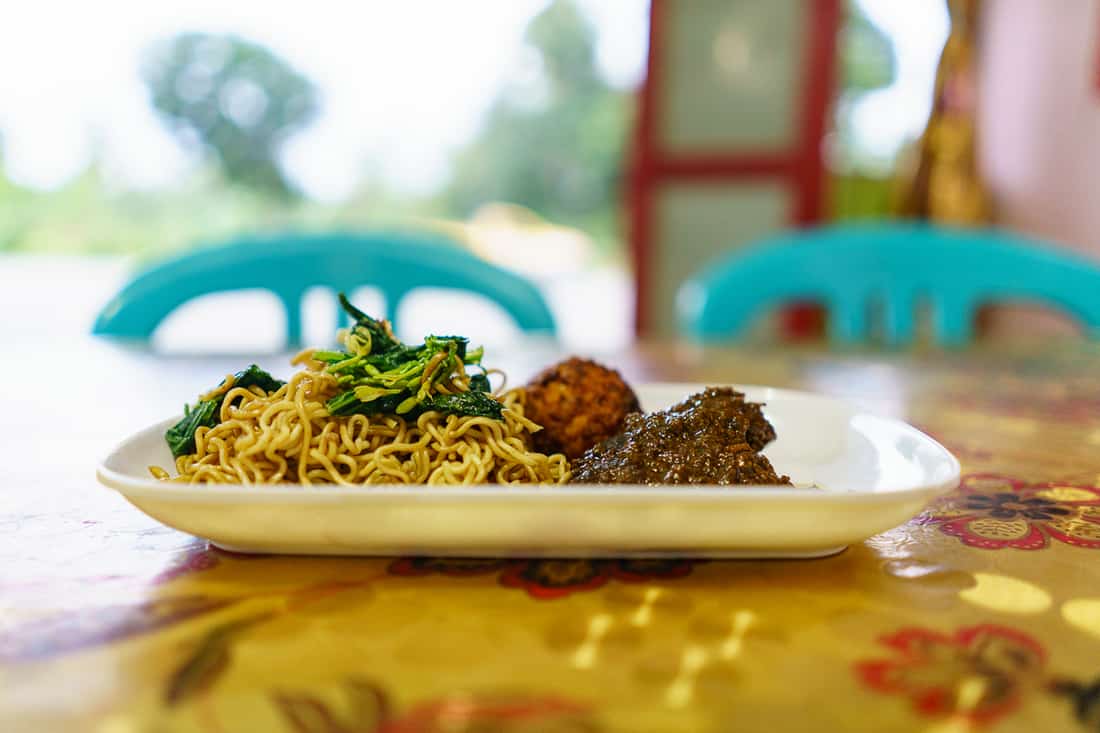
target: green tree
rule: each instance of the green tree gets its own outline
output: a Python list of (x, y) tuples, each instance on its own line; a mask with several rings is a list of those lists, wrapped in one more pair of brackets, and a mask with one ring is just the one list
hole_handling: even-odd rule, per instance
[(887, 86), (895, 80), (897, 63), (892, 42), (868, 17), (858, 2), (848, 0), (847, 5), (847, 16), (839, 41), (840, 51), (841, 83), (843, 91), (850, 94), (860, 94)]
[(846, 15), (838, 41), (840, 76), (840, 88), (835, 110), (835, 120), (840, 165), (844, 168), (865, 168), (870, 161), (854, 133), (852, 114), (855, 103), (865, 94), (890, 85), (896, 77), (896, 57), (891, 39), (869, 19), (858, 0), (847, 0)]
[(620, 200), (623, 148), (627, 135), (630, 107), (629, 96), (605, 82), (596, 65), (596, 30), (571, 0), (556, 0), (530, 22), (524, 38), (538, 71), (521, 84), (513, 83), (492, 104), (477, 138), (455, 156), (452, 179), (442, 194), (449, 209), (466, 216), (480, 204), (491, 201), (505, 201), (526, 206), (552, 221), (583, 227), (598, 235), (612, 232)]
[(171, 131), (187, 146), (196, 147), (215, 160), (228, 180), (256, 190), (286, 197), (294, 193), (279, 163), (279, 152), (285, 140), (313, 120), (318, 108), (318, 95), (314, 84), (269, 49), (235, 36), (185, 33), (153, 47), (147, 55), (142, 74), (156, 111)]
[(829, 206), (831, 218), (838, 219), (880, 218), (889, 214), (891, 189), (890, 163), (872, 159), (855, 133), (853, 114), (855, 104), (863, 94), (891, 85), (897, 75), (897, 61), (891, 39), (871, 21), (858, 0), (847, 0), (846, 13), (838, 42), (839, 50), (840, 88), (835, 107), (835, 142)]

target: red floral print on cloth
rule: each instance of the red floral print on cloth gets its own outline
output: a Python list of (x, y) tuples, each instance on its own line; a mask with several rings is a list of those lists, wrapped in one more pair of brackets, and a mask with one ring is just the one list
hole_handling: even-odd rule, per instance
[(494, 731), (505, 733), (593, 732), (599, 729), (588, 714), (588, 707), (575, 702), (550, 696), (462, 694), (429, 700), (405, 711), (397, 711), (389, 695), (380, 685), (365, 679), (351, 678), (338, 685), (340, 701), (306, 692), (278, 692), (272, 695), (272, 701), (290, 730), (300, 733), (328, 733), (357, 731), (379, 733), (444, 733), (458, 731)]
[(544, 599), (559, 598), (578, 591), (594, 590), (601, 587), (613, 579), (625, 582), (645, 582), (657, 579), (676, 578), (688, 575), (694, 567), (691, 561), (655, 559), (611, 560), (562, 559), (558, 560), (536, 560), (507, 569), (500, 577), (501, 584), (510, 587), (523, 588), (533, 597)]
[(388, 570), (391, 574), (403, 576), (419, 576), (437, 574), (448, 576), (461, 577), (483, 575), (499, 571), (510, 563), (506, 560), (486, 558), (453, 558), (411, 557), (396, 560), (389, 566)]
[(193, 573), (212, 569), (219, 566), (224, 558), (235, 561), (260, 560), (272, 557), (268, 555), (234, 552), (226, 551), (216, 547), (204, 540), (197, 540), (172, 558), (170, 566), (155, 576), (152, 580), (152, 584), (162, 584)]
[(1038, 550), (1048, 546), (1051, 538), (1076, 547), (1100, 549), (1100, 487), (1057, 483), (1031, 483), (996, 474), (974, 474), (965, 476), (958, 490), (936, 501), (919, 521), (937, 525), (943, 533), (959, 538), (965, 545), (986, 549), (1015, 548), (1025, 550)]
[(880, 639), (881, 643), (896, 652), (892, 658), (859, 662), (854, 669), (865, 685), (878, 692), (908, 697), (918, 713), (929, 717), (957, 716), (975, 723), (990, 722), (1002, 717), (1015, 709), (1026, 692), (1039, 686), (1046, 659), (1045, 651), (1039, 643), (1028, 635), (1015, 629), (993, 625), (958, 628), (953, 634), (922, 628), (903, 629)]
[(598, 589), (614, 579), (623, 582), (647, 582), (659, 579), (678, 578), (691, 574), (695, 561), (660, 559), (637, 559), (607, 560), (573, 559), (497, 560), (486, 559), (403, 558), (390, 565), (389, 572), (397, 575), (414, 576), (436, 574), (458, 577), (499, 573), (499, 583), (505, 587), (522, 588), (533, 597), (541, 599), (556, 599), (578, 592)]
[(155, 585), (165, 583), (180, 577), (216, 567), (220, 562), (217, 552), (204, 544), (193, 547), (173, 559), (173, 564), (153, 578), (152, 583)]
[(552, 697), (521, 698), (470, 696), (463, 695), (422, 705), (393, 720), (384, 722), (378, 729), (378, 733), (449, 733), (453, 731), (494, 731), (500, 733), (593, 733), (598, 729), (592, 719), (587, 716), (585, 707), (572, 702)]

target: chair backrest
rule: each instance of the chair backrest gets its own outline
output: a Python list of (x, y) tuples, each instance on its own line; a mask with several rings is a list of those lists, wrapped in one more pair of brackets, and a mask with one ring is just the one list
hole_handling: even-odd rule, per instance
[(971, 341), (976, 308), (984, 304), (1008, 300), (1025, 300), (1057, 306), (1079, 319), (1092, 337), (1100, 337), (1100, 267), (1084, 259), (1057, 250), (1050, 245), (994, 230), (946, 229), (928, 225), (903, 223), (837, 227), (786, 233), (721, 258), (685, 283), (678, 294), (678, 313), (682, 327), (691, 338), (707, 341), (736, 339), (757, 315), (784, 302), (802, 300), (822, 302), (829, 312), (830, 337), (839, 342), (866, 342), (870, 336), (869, 310), (881, 306), (885, 340), (891, 344), (905, 344), (914, 337), (915, 309), (922, 298), (932, 304), (935, 336), (943, 344), (959, 344)]
[(298, 346), (301, 341), (301, 301), (307, 289), (318, 285), (349, 293), (359, 286), (376, 286), (386, 298), (386, 317), (394, 321), (400, 301), (415, 288), (432, 287), (455, 289), (479, 294), (500, 305), (524, 332), (555, 333), (555, 323), (543, 297), (529, 281), (477, 258), (444, 236), (424, 233), (381, 232), (360, 234), (347, 233), (295, 234), (242, 238), (220, 246), (205, 247), (160, 263), (134, 277), (101, 311), (92, 330), (95, 334), (147, 342), (160, 322), (173, 310), (190, 299), (206, 294), (247, 289), (263, 289), (273, 292), (285, 307), (288, 346)]

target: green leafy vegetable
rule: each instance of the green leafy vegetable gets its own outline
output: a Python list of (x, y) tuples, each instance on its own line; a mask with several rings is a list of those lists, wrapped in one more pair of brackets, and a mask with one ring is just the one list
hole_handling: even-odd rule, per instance
[(165, 437), (174, 457), (190, 454), (195, 451), (195, 433), (200, 426), (213, 427), (216, 423), (216, 418), (220, 405), (220, 400), (207, 400), (198, 402), (194, 407), (186, 406), (184, 417), (166, 432)]
[(470, 387), (471, 391), (488, 393), (492, 390), (487, 375), (483, 373), (475, 374), (470, 377)]
[(398, 409), (402, 404), (411, 398), (401, 394), (383, 396), (371, 401), (361, 401), (353, 391), (348, 391), (334, 397), (326, 404), (332, 415), (339, 415), (397, 413), (412, 418), (428, 411), (436, 411), (449, 414), (479, 416), (500, 420), (503, 416), (503, 405), (486, 392), (474, 391), (447, 395), (437, 394), (418, 401), (403, 413)]
[(432, 409), (447, 413), (486, 417), (498, 420), (502, 419), (503, 405), (486, 392), (480, 391), (471, 391), (457, 394), (439, 394), (432, 396), (426, 403)]
[[(503, 419), (503, 405), (490, 394), (490, 383), (481, 364), (483, 348), (469, 349), (468, 339), (458, 336), (428, 336), (421, 345), (406, 345), (396, 339), (388, 322), (376, 320), (353, 306), (341, 293), (338, 301), (354, 322), (343, 339), (344, 350), (320, 350), (313, 352), (312, 359), (324, 364), (324, 370), (336, 378), (340, 391), (325, 403), (329, 413), (335, 416), (388, 413), (414, 418), (428, 411)], [(165, 437), (174, 457), (194, 453), (197, 428), (215, 426), (229, 386), (224, 382), (209, 398), (185, 407), (184, 417), (166, 432)], [(252, 365), (234, 375), (233, 386), (258, 387), (271, 394), (285, 384), (257, 366)], [(436, 385), (452, 383), (455, 378), (464, 383), (468, 376), (469, 391), (442, 394)], [(467, 367), (473, 367), (476, 372), (467, 376)]]
[(352, 350), (358, 353), (362, 348), (368, 354), (376, 354), (385, 352), (402, 346), (397, 340), (389, 326), (388, 322), (376, 320), (361, 311), (352, 304), (342, 292), (338, 296), (341, 307), (355, 321), (350, 334), (355, 345)]
[(355, 322), (344, 340), (345, 351), (314, 351), (313, 358), (325, 364), (325, 370), (336, 377), (342, 391), (327, 402), (326, 407), (332, 415), (393, 413), (413, 417), (431, 409), (456, 414), (486, 416), (501, 420), (502, 410), (500, 403), (489, 395), (489, 384), (483, 370), (469, 377), (470, 392), (451, 395), (441, 394), (436, 385), (449, 383), (460, 375), (465, 379), (467, 366), (480, 367), (483, 349), (468, 350), (468, 339), (458, 336), (428, 336), (420, 346), (404, 345), (394, 338), (388, 322), (375, 320), (357, 309), (341, 293), (340, 303)]
[(246, 388), (257, 387), (268, 393), (275, 392), (285, 384), (285, 382), (275, 378), (270, 374), (254, 364), (248, 367), (244, 370), (234, 375), (234, 387), (242, 387)]
[[(195, 451), (195, 433), (199, 427), (212, 427), (216, 425), (225, 394), (229, 388), (224, 380), (213, 397), (205, 400), (201, 400), (194, 405), (185, 406), (184, 417), (166, 432), (165, 438), (174, 457), (190, 454)], [(232, 385), (247, 388), (258, 387), (268, 393), (276, 391), (285, 384), (254, 364), (234, 375)]]

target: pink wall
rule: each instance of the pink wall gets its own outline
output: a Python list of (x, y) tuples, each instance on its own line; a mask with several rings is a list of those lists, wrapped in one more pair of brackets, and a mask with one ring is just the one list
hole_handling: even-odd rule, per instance
[(994, 193), (1000, 224), (1028, 234), (1065, 244), (1100, 260), (1100, 34), (1100, 0), (987, 0), (980, 46), (979, 120), (981, 165)]

